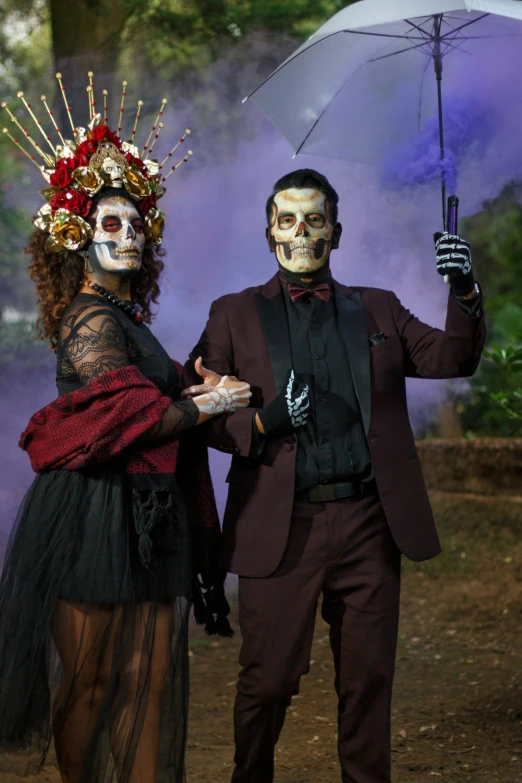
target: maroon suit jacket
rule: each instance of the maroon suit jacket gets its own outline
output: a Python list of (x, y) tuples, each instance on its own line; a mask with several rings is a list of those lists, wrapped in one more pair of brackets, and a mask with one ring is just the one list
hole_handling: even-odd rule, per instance
[[(408, 416), (405, 383), (406, 376), (439, 379), (471, 376), (479, 365), (486, 334), (484, 317), (472, 318), (464, 312), (449, 294), (445, 331), (424, 324), (404, 308), (392, 292), (374, 288), (350, 288), (334, 281), (333, 287), (341, 331), (344, 337), (382, 504), (391, 531), (400, 550), (412, 560), (421, 561), (436, 556), (441, 550)], [(233, 573), (251, 577), (265, 577), (274, 572), (280, 562), (286, 546), (294, 498), (296, 443), (294, 435), (268, 439), (260, 459), (249, 458), (254, 410), (267, 405), (284, 386), (291, 363), (290, 338), (283, 296), (277, 275), (266, 284), (222, 297), (212, 304), (207, 325), (184, 370), (182, 381), (184, 387), (201, 381), (193, 369), (195, 359), (202, 355), (204, 366), (221, 374), (232, 374), (249, 382), (252, 389), (251, 407), (215, 419), (204, 425), (208, 445), (233, 455), (228, 477), (229, 493), (222, 527), (227, 567)], [(369, 336), (382, 331), (388, 339), (371, 346)]]

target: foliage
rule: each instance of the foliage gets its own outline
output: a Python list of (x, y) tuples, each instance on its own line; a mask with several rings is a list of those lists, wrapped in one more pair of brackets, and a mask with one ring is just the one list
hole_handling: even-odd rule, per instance
[(140, 41), (150, 62), (160, 67), (167, 59), (170, 65), (193, 68), (205, 68), (223, 54), (230, 45), (238, 42), (249, 34), (263, 30), (290, 36), (296, 40), (306, 38), (332, 15), (348, 4), (345, 0), (295, 0), (285, 2), (275, 0), (121, 0), (129, 13), (128, 22), (124, 35), (127, 42)]
[(487, 312), (490, 322), (490, 339), (494, 342), (508, 343), (515, 341), (518, 335), (522, 335), (522, 280), (521, 268), (522, 250), (522, 184), (513, 181), (506, 184), (496, 198), (484, 202), (479, 213), (462, 221), (462, 232), (471, 243), (475, 275), (482, 285), (487, 303)]
[(21, 83), (29, 85), (36, 79), (41, 83), (41, 77), (50, 67), (52, 59), (50, 14), (48, 3), (44, 0), (3, 0), (0, 4), (0, 80), (1, 98), (6, 100), (17, 92)]
[(480, 281), (484, 292), (486, 313), (488, 322), (488, 344), (479, 370), (469, 382), (469, 392), (453, 395), (465, 431), (470, 436), (514, 436), (521, 432), (522, 401), (521, 397), (522, 357), (522, 307), (517, 303), (522, 302), (522, 226), (521, 185), (514, 181), (505, 185), (497, 197), (485, 202), (481, 212), (462, 221), (462, 234), (470, 241), (476, 278)]
[(5, 142), (3, 137), (0, 141), (0, 235), (2, 239), (0, 262), (0, 313), (4, 306), (14, 305), (29, 307), (33, 303), (29, 281), (27, 277), (23, 246), (30, 222), (28, 213), (15, 202), (20, 193), (20, 189), (13, 186), (15, 182), (26, 186), (30, 179), (25, 172), (25, 166), (15, 150)]
[[(492, 345), (490, 350), (485, 352), (485, 356), (491, 360), (500, 368), (508, 374), (515, 376), (518, 383), (522, 378), (522, 344), (517, 347), (510, 346), (504, 350), (496, 345)], [(507, 415), (510, 420), (514, 420), (517, 424), (518, 428), (522, 430), (522, 386), (516, 386), (518, 387), (510, 391), (501, 390), (494, 392), (490, 392), (490, 397), (494, 403), (498, 404)]]

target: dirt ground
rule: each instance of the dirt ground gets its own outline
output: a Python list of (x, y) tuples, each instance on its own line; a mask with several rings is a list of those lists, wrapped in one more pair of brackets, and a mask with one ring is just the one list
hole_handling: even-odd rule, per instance
[[(485, 783), (522, 783), (522, 498), (505, 499), (438, 493), (431, 494), (445, 553), (427, 564), (404, 563), (402, 608), (393, 709), (393, 783), (427, 783), (434, 780)], [(191, 723), (187, 760), (187, 783), (228, 783), (231, 777), (233, 752), (232, 713), (240, 641), (238, 635), (232, 640), (211, 641), (194, 629), (191, 642)], [(333, 669), (326, 624), (318, 616), (310, 674), (303, 680), (301, 693), (292, 703), (276, 754), (276, 783), (338, 783), (340, 775), (336, 754), (336, 708), (333, 690)], [(0, 783), (15, 783), (18, 766), (15, 757), (0, 757)], [(38, 780), (58, 783), (57, 770), (49, 763)]]

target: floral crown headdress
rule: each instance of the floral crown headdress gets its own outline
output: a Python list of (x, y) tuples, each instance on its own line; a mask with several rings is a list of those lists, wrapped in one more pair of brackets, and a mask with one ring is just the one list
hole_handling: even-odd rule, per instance
[[(20, 123), (10, 110), (6, 102), (1, 103), (13, 122), (30, 144), (35, 154), (29, 153), (5, 127), (3, 131), (38, 168), (49, 186), (40, 192), (47, 202), (39, 211), (34, 221), (35, 225), (49, 233), (45, 246), (48, 253), (81, 249), (93, 236), (92, 228), (86, 220), (92, 207), (92, 198), (105, 187), (123, 188), (135, 203), (144, 220), (144, 232), (148, 245), (160, 244), (164, 229), (164, 217), (157, 207), (157, 201), (167, 192), (163, 184), (174, 171), (192, 155), (191, 150), (164, 175), (165, 165), (190, 132), (188, 128), (161, 162), (149, 157), (164, 125), (160, 120), (167, 102), (165, 97), (141, 152), (134, 142), (143, 102), (139, 101), (129, 142), (120, 138), (127, 83), (123, 80), (117, 132), (111, 131), (107, 124), (107, 90), (103, 90), (103, 116), (96, 112), (94, 93), (93, 73), (89, 71), (87, 91), (89, 106), (89, 122), (87, 127), (75, 127), (67, 100), (61, 72), (56, 74), (71, 127), (74, 141), (64, 138), (44, 95), (40, 96), (61, 143), (55, 147), (21, 91), (17, 93), (53, 154), (42, 150), (40, 145)], [(43, 160), (43, 165), (38, 164), (36, 154)]]

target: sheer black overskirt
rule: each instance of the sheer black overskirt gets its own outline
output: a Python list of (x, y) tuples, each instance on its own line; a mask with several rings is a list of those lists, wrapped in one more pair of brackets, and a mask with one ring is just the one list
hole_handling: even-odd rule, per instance
[[(37, 475), (24, 500), (10, 538), (0, 582), (0, 746), (5, 751), (22, 750), (29, 754), (27, 773), (42, 767), (55, 732), (67, 719), (80, 682), (87, 696), (92, 683), (91, 719), (88, 730), (88, 747), (81, 770), (73, 775), (83, 783), (98, 781), (129, 782), (146, 725), (148, 704), (157, 694), (160, 678), (160, 731), (157, 781), (183, 783), (188, 701), (188, 619), (190, 606), (191, 560), (187, 519), (181, 493), (175, 485), (170, 491), (172, 513), (152, 531), (152, 561), (150, 570), (143, 566), (138, 555), (138, 540), (133, 521), (129, 488), (122, 468), (116, 462), (88, 471), (53, 471)], [(73, 672), (64, 673), (57, 648), (69, 642), (56, 620), (57, 607), (74, 608), (79, 644)]]

